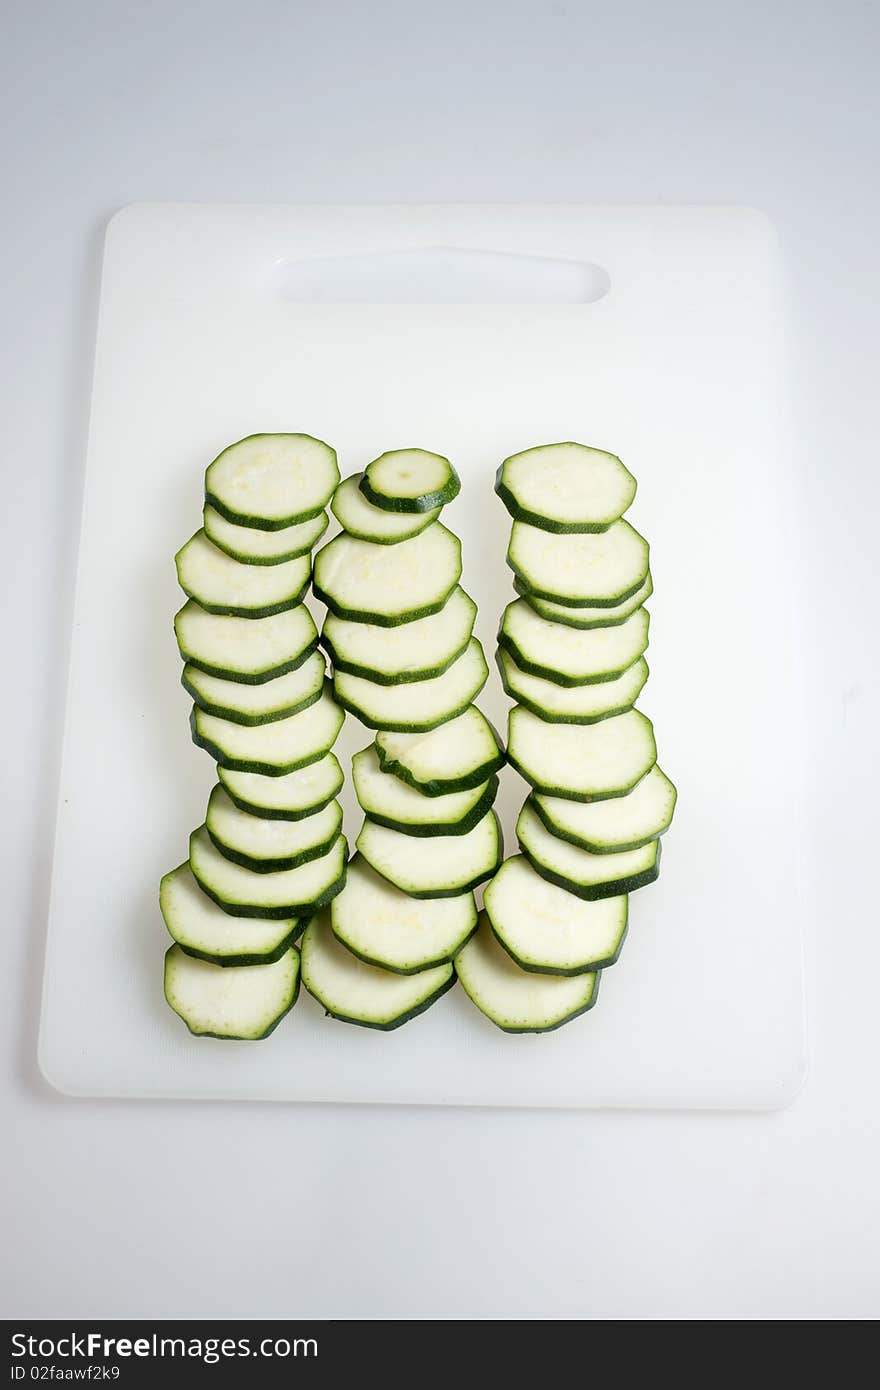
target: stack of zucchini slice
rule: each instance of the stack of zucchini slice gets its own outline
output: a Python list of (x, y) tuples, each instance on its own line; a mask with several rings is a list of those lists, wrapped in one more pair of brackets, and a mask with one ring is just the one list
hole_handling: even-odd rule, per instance
[(648, 611), (642, 606), (652, 591), (647, 541), (622, 517), (635, 497), (636, 481), (617, 457), (575, 442), (532, 448), (503, 461), (495, 485), (513, 520), (507, 558), (519, 597), (505, 609), (499, 630), (497, 658), (505, 691), (516, 702), (509, 715), (507, 757), (532, 788), (515, 826), (521, 853), (506, 861), (486, 890), (479, 929), (456, 958), (457, 973), (474, 1004), (501, 1028), (514, 1033), (554, 1029), (593, 1006), (602, 970), (617, 961), (628, 926), (628, 894), (659, 877), (660, 837), (672, 821), (676, 789), (658, 766), (652, 722), (633, 706), (647, 679)]
[(473, 702), (489, 675), (482, 647), (472, 635), (477, 606), (460, 586), (460, 541), (438, 520), (442, 507), (459, 493), (460, 482), (448, 459), (417, 448), (388, 452), (339, 485), (331, 505), (343, 531), (317, 554), (313, 588), (328, 609), (321, 640), (332, 661), (334, 699), (375, 733), (375, 740), (353, 758), (353, 784), (365, 818), (343, 890), (307, 928), (302, 943), (302, 981), (332, 1017), (369, 1027), (392, 1030), (425, 1010), (455, 982), (453, 958), (477, 927), (474, 889), (495, 874), (503, 854), (499, 824), (492, 808), (503, 755), (496, 735)]
[(188, 860), (162, 878), (159, 905), (174, 943), (165, 957), (166, 1000), (196, 1035), (250, 1039), (267, 1036), (297, 1000), (301, 957), (294, 945), (308, 924), (344, 887), (348, 854), (337, 795), (344, 777), (332, 749), (344, 719), (318, 647), (318, 631), (303, 601), (311, 578), (311, 550), (329, 525), (326, 509), (340, 477), (334, 449), (302, 433), (251, 435), (226, 449), (206, 470), (203, 527), (176, 554), (178, 580), (188, 599), (174, 620), (183, 663), (182, 683), (192, 698), (191, 735), (218, 762), (218, 782), (210, 794), (205, 821), (190, 837)]

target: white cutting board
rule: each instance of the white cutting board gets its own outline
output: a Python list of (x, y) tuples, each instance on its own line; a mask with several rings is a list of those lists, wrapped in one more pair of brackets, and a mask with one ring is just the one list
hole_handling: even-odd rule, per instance
[[(134, 205), (113, 218), (106, 240), (40, 1041), (41, 1068), (53, 1086), (73, 1095), (559, 1106), (774, 1108), (788, 1102), (805, 1076), (800, 930), (797, 706), (788, 610), (796, 587), (788, 529), (793, 482), (784, 439), (784, 368), (777, 257), (772, 231), (758, 214), (735, 208), (539, 206), (286, 207)], [(168, 943), (156, 901), (159, 875), (185, 858), (188, 832), (201, 821), (214, 765), (191, 742), (171, 619), (180, 602), (171, 557), (200, 521), (203, 468), (226, 443), (257, 430), (304, 430), (334, 443), (346, 474), (385, 449), (416, 443), (452, 456), (462, 476), (462, 494), (443, 518), (463, 538), (464, 583), (481, 605), (477, 632), (490, 654), (499, 615), (512, 594), (504, 557), (509, 520), (491, 485), (502, 457), (537, 442), (574, 437), (620, 453), (640, 482), (630, 518), (652, 543), (651, 678), (639, 706), (654, 719), (662, 763), (681, 791), (659, 883), (631, 897), (631, 931), (619, 964), (605, 972), (596, 1009), (550, 1036), (510, 1037), (494, 1029), (456, 989), (425, 1016), (389, 1035), (332, 1022), (304, 992), (293, 1014), (261, 1045), (193, 1039), (162, 1001), (162, 956)], [(506, 771), (500, 805), (509, 837), (524, 785)], [(494, 671), (480, 704), (502, 727), (507, 704)], [(343, 762), (372, 737), (349, 717), (339, 748)], [(353, 837), (360, 819), (347, 789), (346, 826)]]

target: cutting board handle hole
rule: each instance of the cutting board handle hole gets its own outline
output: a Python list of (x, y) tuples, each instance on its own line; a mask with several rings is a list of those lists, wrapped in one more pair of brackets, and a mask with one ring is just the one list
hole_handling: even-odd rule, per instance
[(393, 252), (304, 258), (280, 258), (271, 268), (271, 286), (279, 296), (297, 303), (432, 304), (589, 304), (606, 296), (612, 283), (604, 267), (590, 262), (474, 249), (434, 246)]

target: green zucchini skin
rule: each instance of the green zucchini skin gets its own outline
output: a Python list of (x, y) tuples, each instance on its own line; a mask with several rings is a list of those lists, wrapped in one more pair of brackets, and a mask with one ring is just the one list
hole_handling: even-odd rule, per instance
[[(176, 1016), (184, 1022), (191, 1035), (200, 1038), (211, 1038), (227, 1042), (242, 1042), (261, 1041), (270, 1036), (295, 1005), (299, 996), (301, 985), (301, 966), (297, 973), (289, 1003), (272, 1021), (262, 1033), (245, 1036), (237, 1036), (193, 1028), (187, 1019), (170, 1005), (166, 995), (166, 999)], [(165, 953), (165, 967), (166, 979), (170, 956), (175, 948), (173, 944)], [(273, 956), (271, 960), (267, 958), (260, 958), (255, 964), (269, 964), (281, 956)], [(195, 958), (195, 953), (190, 951), (184, 953)], [(228, 960), (225, 964), (232, 964)]]
[[(263, 954), (243, 954), (221, 957), (178, 942), (181, 950), (192, 958), (223, 967), (238, 966), (248, 966), (274, 963), (283, 956), (290, 947), (296, 944), (311, 919), (307, 917), (297, 920), (294, 928), (286, 938), (270, 952)], [(207, 1036), (218, 1036), (212, 1033)]]
[[(603, 898), (621, 896), (635, 891), (654, 882), (659, 878), (661, 851), (662, 845), (658, 843), (657, 855), (654, 864), (648, 870), (617, 880), (594, 885), (580, 885), (541, 864), (527, 849), (523, 843), (519, 841), (520, 850), (538, 874), (546, 880), (586, 901), (595, 901)], [(560, 974), (565, 972), (553, 971)]]
[(464, 641), (446, 660), (431, 667), (400, 672), (391, 675), (348, 660), (341, 656), (326, 632), (322, 632), (320, 641), (332, 664), (334, 670), (366, 679), (377, 685), (392, 686), (414, 683), (442, 675), (463, 653), (470, 644), (472, 631), (469, 631)]
[[(322, 748), (302, 759), (296, 760), (289, 764), (277, 765), (228, 757), (217, 745), (198, 731), (196, 723), (196, 712), (194, 707), (190, 714), (190, 726), (193, 743), (208, 753), (219, 766), (235, 771), (250, 772), (268, 776), (281, 776), (308, 766), (322, 759), (330, 749)], [(250, 808), (241, 807), (246, 810)]]
[(316, 598), (338, 617), (351, 621), (367, 623), (385, 627), (393, 627), (400, 626), (420, 618), (429, 616), (442, 611), (450, 594), (457, 585), (460, 575), (457, 576), (443, 597), (435, 602), (423, 605), (416, 609), (391, 615), (373, 612), (349, 610), (338, 604), (313, 578), (312, 589)]
[(256, 619), (274, 616), (298, 606), (303, 600), (308, 591), (310, 581), (308, 577), (298, 592), (278, 602), (257, 608), (209, 603), (200, 595), (184, 585), (180, 579), (178, 569), (178, 580), (180, 587), (185, 594), (207, 612), (220, 616), (236, 617)]
[[(322, 686), (301, 701), (258, 715), (250, 715), (215, 704), (205, 698), (187, 678), (185, 668), (181, 675), (181, 684), (193, 700), (195, 706), (207, 713), (247, 727), (258, 727), (288, 717), (309, 707), (321, 698), (323, 691)], [(202, 666), (198, 670), (206, 670)], [(242, 684), (253, 682), (238, 682)], [(220, 674), (213, 672), (209, 674)]]
[[(456, 982), (456, 975), (453, 969), (449, 976), (434, 993), (407, 1012), (385, 1023), (368, 1021), (333, 1012), (325, 1007), (317, 995), (312, 995), (324, 1010), (325, 1016), (341, 1022), (385, 1032), (393, 1031), (414, 1019), (428, 1010), (433, 1004), (453, 987)], [(311, 992), (305, 984), (306, 992)]]
[(633, 841), (602, 845), (594, 842), (587, 842), (575, 836), (552, 820), (534, 795), (530, 795), (526, 802), (542, 822), (547, 830), (558, 838), (596, 855), (621, 853), (641, 848), (666, 833), (668, 825), (656, 833)]
[[(322, 525), (313, 538), (306, 543), (301, 543), (288, 551), (277, 555), (267, 556), (257, 556), (238, 550), (231, 544), (218, 538), (216, 534), (212, 534), (208, 524), (204, 526), (207, 535), (214, 545), (235, 560), (251, 565), (270, 566), (285, 563), (309, 553), (320, 540), (329, 525), (329, 517), (325, 512)], [(319, 514), (310, 519), (317, 521)], [(257, 528), (249, 527), (251, 531)]]
[[(334, 698), (339, 705), (349, 713), (355, 716), (365, 727), (380, 731), (408, 733), (409, 732), (429, 732), (461, 714), (473, 703), (488, 678), (488, 667), (486, 667), (486, 675), (479, 689), (469, 698), (456, 707), (446, 712), (440, 717), (428, 722), (412, 723), (385, 722), (379, 723), (354, 702), (349, 700), (341, 693), (334, 681)], [(469, 782), (467, 786), (479, 785), (481, 782)], [(457, 789), (464, 790), (466, 786), (463, 782)], [(387, 770), (383, 763), (383, 770)]]
[[(648, 601), (653, 593), (653, 582), (650, 571), (643, 582), (644, 594), (638, 590), (618, 606), (623, 611), (618, 613), (617, 608), (608, 611), (608, 616), (589, 618), (581, 617), (589, 610), (570, 607), (569, 613), (553, 611), (552, 615), (540, 609), (540, 596), (534, 594), (527, 584), (518, 574), (514, 574), (513, 586), (518, 595), (526, 600), (541, 617), (580, 630), (588, 630), (603, 627), (620, 625), (640, 606)], [(633, 602), (638, 595), (639, 601)]]
[(565, 523), (547, 517), (522, 506), (515, 498), (505, 483), (502, 475), (506, 460), (496, 470), (494, 489), (513, 519), (526, 523), (553, 534), (561, 535), (591, 533), (596, 534), (607, 531), (617, 517), (605, 523)]
[[(418, 889), (408, 886), (399, 890), (405, 892), (408, 897), (420, 900), (453, 898), (471, 893), (495, 876), (504, 860), (504, 836), (500, 821), (496, 812), (489, 812), (493, 819), (496, 835), (496, 850), (494, 862), (480, 870), (472, 879), (443, 888)], [(387, 877), (364, 853), (357, 838), (356, 843), (358, 851), (374, 871), (382, 877)], [(401, 887), (389, 878), (388, 880), (396, 887)], [(403, 833), (409, 833), (407, 828)]]
[(208, 466), (206, 471), (205, 502), (211, 506), (228, 521), (234, 524), (259, 530), (274, 531), (315, 518), (326, 508), (340, 480), (336, 451), (324, 441), (300, 432), (297, 437), (319, 444), (330, 452), (336, 464), (336, 478), (321, 504), (280, 518), (257, 518), (230, 508), (212, 491), (208, 479), (211, 467), (232, 449), (251, 440), (264, 437), (266, 432), (257, 432), (228, 446)]
[[(510, 684), (498, 651), (495, 652), (495, 659), (499, 672), (503, 689), (510, 699), (524, 707), (547, 723), (579, 724), (584, 725), (602, 722), (606, 719), (626, 712), (634, 706), (634, 700), (600, 713), (586, 716), (576, 716), (568, 713), (562, 714), (551, 713), (521, 692), (515, 691)], [(645, 682), (648, 678), (647, 663), (645, 663), (646, 672)]]
[(206, 829), (209, 837), (219, 852), (231, 862), (258, 873), (269, 873), (297, 868), (326, 854), (339, 836), (342, 826), (342, 817), (340, 813), (333, 833), (325, 841), (290, 856), (273, 858), (257, 859), (227, 844), (212, 830), (206, 819)]
[[(630, 927), (628, 923), (613, 953), (609, 956), (591, 963), (568, 968), (557, 966), (543, 966), (525, 961), (516, 954), (496, 929), (487, 913), (490, 927), (497, 942), (520, 968), (528, 973), (549, 975), (563, 977), (573, 977), (583, 974), (598, 973), (617, 962)], [(557, 883), (556, 886), (564, 887), (567, 885)], [(543, 875), (549, 879), (550, 875)]]
[(597, 1001), (601, 976), (601, 972), (595, 971), (596, 977), (590, 998), (586, 1004), (570, 1013), (563, 1018), (545, 1027), (517, 1027), (500, 1024), (493, 1017), (488, 1020), (505, 1033), (517, 1035), (525, 1034), (538, 1035), (550, 1033), (559, 1029), (592, 1009)]
[(307, 904), (297, 905), (295, 912), (290, 905), (268, 907), (256, 905), (245, 905), (226, 901), (201, 880), (197, 880), (202, 891), (222, 909), (234, 916), (266, 920), (284, 920), (295, 917), (306, 919), (306, 923), (322, 908), (328, 905), (342, 890), (345, 884), (347, 869), (345, 865), (339, 878), (335, 881), (315, 900)]
[(239, 797), (224, 783), (224, 788), (231, 800), (240, 810), (260, 818), (293, 821), (304, 819), (324, 809), (338, 794), (343, 784), (337, 785), (332, 793), (313, 805), (296, 812), (278, 810), (277, 808), (268, 808), (259, 806)]
[[(486, 791), (466, 815), (456, 822), (429, 824), (400, 822), (373, 811), (365, 811), (365, 818), (389, 829), (408, 834), (416, 838), (425, 838), (468, 833), (485, 815), (492, 807), (497, 795), (499, 784), (498, 775), (492, 775), (488, 782)], [(420, 965), (420, 970), (429, 967)]]
[[(447, 482), (441, 487), (414, 497), (391, 496), (376, 490), (371, 483), (369, 470), (372, 465), (368, 465), (359, 482), (359, 488), (369, 502), (383, 510), (401, 513), (418, 514), (442, 507), (452, 501), (459, 495), (461, 488), (460, 478), (450, 461), (443, 456), (435, 456), (440, 458), (446, 463), (448, 470)], [(374, 464), (389, 456), (387, 453), (372, 461)], [(394, 453), (406, 452), (403, 450), (395, 450)]]
[(575, 601), (568, 597), (539, 588), (529, 582), (527, 577), (508, 558), (507, 562), (514, 575), (524, 586), (528, 586), (530, 593), (536, 597), (575, 609), (580, 607), (599, 608), (615, 608), (637, 593), (644, 583), (645, 575), (641, 576), (637, 582), (624, 591), (606, 599), (593, 597), (588, 600)]
[(249, 685), (258, 685), (298, 669), (319, 646), (319, 637), (316, 631), (315, 636), (304, 649), (291, 659), (265, 671), (244, 673), (232, 671), (228, 668), (215, 666), (207, 663), (181, 648), (181, 655), (184, 661), (207, 674)]
[[(619, 679), (643, 654), (644, 649), (631, 661), (623, 667), (584, 678), (567, 675), (529, 659), (515, 641), (500, 627), (497, 636), (498, 647), (508, 652), (520, 670), (564, 688), (573, 689), (581, 686), (607, 683)], [(539, 717), (544, 717), (543, 712), (535, 710)], [(599, 722), (593, 719), (587, 722)], [(585, 721), (565, 721), (569, 722), (583, 722)]]
[[(393, 966), (386, 962), (372, 957), (357, 949), (337, 934), (337, 938), (349, 953), (368, 964), (395, 974), (408, 976), (420, 974), (426, 970), (453, 963), (456, 954), (471, 938), (478, 928), (477, 919), (465, 938), (458, 943), (452, 952), (439, 958), (421, 963), (412, 967)], [(388, 1032), (421, 1012), (444, 993), (452, 986), (447, 982), (438, 994), (433, 995), (427, 1004), (406, 1015), (398, 1022), (387, 1025), (371, 1023), (362, 1025)], [(332, 1017), (348, 1022), (360, 1022), (333, 1013)], [(454, 983), (456, 978), (454, 974), (450, 977)]]
[(502, 743), (494, 729), (497, 746), (497, 754), (466, 775), (451, 779), (434, 778), (424, 782), (418, 781), (403, 763), (385, 755), (377, 742), (377, 753), (382, 770), (396, 776), (410, 786), (428, 796), (441, 796), (452, 792), (465, 791), (481, 785), (497, 773), (507, 760)]

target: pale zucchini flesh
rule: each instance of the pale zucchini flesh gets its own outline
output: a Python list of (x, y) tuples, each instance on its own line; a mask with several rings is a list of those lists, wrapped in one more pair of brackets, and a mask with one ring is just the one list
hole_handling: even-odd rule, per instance
[(494, 812), (490, 811), (465, 835), (440, 836), (425, 840), (366, 820), (356, 841), (358, 851), (371, 867), (403, 892), (418, 898), (454, 897), (473, 890), (496, 872), (503, 857), (503, 842), (500, 825)]
[(323, 655), (314, 651), (304, 663), (293, 671), (260, 684), (247, 684), (208, 674), (189, 664), (184, 666), (181, 681), (196, 705), (207, 713), (244, 725), (255, 726), (287, 717), (318, 701), (323, 691), (326, 667)]
[(265, 819), (296, 821), (316, 813), (336, 797), (344, 783), (344, 773), (335, 755), (331, 751), (317, 761), (287, 774), (273, 776), (218, 767), (218, 776), (233, 803), (242, 810)]
[(270, 873), (254, 872), (227, 859), (212, 842), (204, 825), (191, 834), (189, 859), (191, 870), (201, 889), (220, 907), (234, 916), (277, 920), (309, 916), (332, 900), (344, 885), (347, 862), (347, 843), (341, 834), (324, 855), (294, 869)]
[(331, 905), (330, 912), (333, 932), (346, 948), (362, 960), (400, 974), (410, 975), (450, 961), (475, 929), (478, 915), (472, 892), (445, 898), (417, 899), (403, 892), (373, 870), (361, 855), (356, 855), (350, 862), (345, 887)]
[(583, 803), (534, 793), (529, 802), (548, 830), (558, 837), (597, 855), (609, 854), (638, 849), (660, 836), (668, 829), (673, 817), (677, 793), (675, 787), (656, 764), (628, 795), (602, 802)]
[(481, 912), (477, 931), (457, 955), (455, 962), (456, 973), (465, 991), (478, 1010), (503, 1031), (511, 1033), (540, 1033), (552, 1031), (589, 1010), (596, 1003), (600, 972), (591, 972), (570, 976), (546, 974), (523, 970), (502, 947), (493, 933), (486, 914)]
[(342, 808), (336, 800), (332, 801), (311, 816), (294, 821), (261, 818), (242, 810), (234, 804), (222, 785), (216, 785), (209, 796), (205, 825), (214, 844), (226, 858), (256, 872), (272, 872), (295, 868), (325, 854), (335, 841), (342, 828)]
[(160, 908), (168, 931), (181, 950), (195, 958), (226, 967), (247, 966), (272, 963), (285, 953), (305, 929), (307, 919), (293, 918), (275, 921), (258, 921), (251, 918), (238, 918), (227, 913), (204, 893), (193, 876), (188, 861), (163, 877), (160, 886)]
[(214, 545), (201, 529), (178, 552), (175, 559), (179, 584), (185, 593), (208, 612), (244, 618), (268, 617), (286, 610), (301, 602), (311, 577), (311, 557), (306, 555), (269, 567), (242, 563)]
[(542, 877), (523, 854), (506, 860), (484, 893), (484, 905), (492, 928), (500, 943), (522, 969), (546, 974), (577, 975), (605, 968), (617, 961), (627, 930), (628, 900), (625, 894), (588, 902)]
[(454, 718), (468, 707), (486, 683), (488, 670), (481, 643), (472, 637), (467, 647), (442, 674), (422, 681), (387, 686), (337, 670), (333, 683), (335, 697), (341, 706), (356, 716), (366, 726), (377, 730), (411, 732), (428, 731)]
[(165, 955), (164, 988), (167, 1003), (195, 1036), (243, 1040), (257, 1040), (267, 1037), (296, 1002), (299, 987), (300, 959), (296, 948), (290, 947), (275, 962), (255, 965), (222, 967), (193, 957), (174, 944)]
[(385, 545), (395, 544), (418, 534), (440, 516), (440, 506), (419, 513), (390, 511), (376, 506), (367, 499), (359, 485), (364, 474), (356, 474), (344, 480), (337, 488), (331, 503), (331, 510), (345, 532), (359, 539)]
[(637, 849), (596, 855), (552, 834), (527, 800), (518, 819), (516, 829), (521, 848), (538, 874), (570, 893), (589, 900), (618, 896), (632, 892), (656, 880), (659, 875), (661, 843), (657, 838)]
[(375, 744), (382, 770), (394, 775), (426, 796), (442, 796), (480, 786), (505, 763), (505, 755), (500, 738), (480, 710), (471, 706), (461, 714), (431, 731), (420, 733), (378, 731)]
[(519, 576), (514, 575), (514, 588), (541, 617), (553, 622), (584, 630), (616, 625), (623, 622), (649, 599), (653, 592), (653, 583), (650, 571), (641, 586), (631, 595), (619, 604), (609, 607), (575, 607), (541, 598), (533, 594)]
[(330, 500), (340, 478), (335, 449), (308, 434), (254, 434), (228, 447), (210, 464), (206, 472), (205, 500), (227, 520), (241, 526), (270, 531), (283, 529), (318, 516)]
[(295, 670), (305, 662), (318, 645), (318, 633), (308, 609), (303, 604), (271, 617), (248, 618), (211, 614), (190, 599), (175, 616), (174, 625), (180, 653), (185, 662), (209, 674), (248, 684), (259, 684)]
[(496, 476), (496, 491), (514, 518), (556, 534), (602, 532), (627, 511), (635, 496), (637, 481), (616, 455), (571, 441), (529, 448), (504, 460)]
[(194, 706), (191, 718), (192, 737), (195, 743), (209, 752), (220, 765), (231, 769), (279, 776), (320, 760), (332, 748), (344, 721), (343, 711), (333, 698), (329, 680), (319, 700), (294, 715), (259, 726), (245, 726), (214, 716)]
[(499, 645), (510, 653), (520, 670), (561, 686), (570, 687), (616, 680), (626, 672), (647, 649), (650, 619), (646, 608), (637, 609), (623, 624), (581, 631), (544, 619), (521, 598), (506, 607), (498, 637)]
[(644, 538), (625, 520), (618, 520), (602, 533), (555, 535), (521, 522), (514, 523), (507, 555), (508, 565), (536, 597), (575, 607), (611, 607), (621, 604), (644, 584), (649, 568), (649, 547)]
[(329, 519), (325, 510), (307, 520), (279, 530), (265, 531), (238, 525), (229, 521), (208, 504), (203, 510), (203, 528), (209, 539), (219, 548), (234, 559), (250, 565), (267, 566), (279, 565), (310, 553), (328, 527)]
[(648, 665), (642, 657), (617, 679), (571, 687), (562, 686), (521, 670), (507, 651), (499, 649), (497, 659), (504, 689), (512, 699), (548, 723), (592, 724), (632, 708), (648, 678)]
[(486, 782), (473, 788), (440, 796), (427, 796), (393, 775), (382, 770), (375, 744), (356, 754), (352, 761), (352, 776), (357, 799), (364, 813), (377, 824), (415, 836), (460, 835), (470, 831), (492, 806), (498, 789), (498, 778), (494, 775)]
[(535, 789), (546, 794), (581, 801), (594, 801), (624, 796), (636, 786), (656, 762), (656, 747), (651, 721), (634, 709), (593, 724), (577, 725), (545, 722), (520, 705), (509, 711), (507, 759)]
[(314, 593), (338, 617), (391, 627), (439, 612), (458, 583), (461, 573), (461, 545), (459, 539), (436, 521), (419, 534), (394, 546), (380, 546), (343, 534), (336, 537), (320, 550), (315, 558)]
[(363, 961), (342, 945), (332, 931), (329, 910), (320, 914), (309, 924), (301, 943), (302, 979), (306, 989), (323, 1007), (327, 1015), (341, 1021), (386, 1031), (391, 1031), (423, 1013), (455, 983), (455, 972), (450, 962), (413, 974), (403, 974), (386, 970)]
[(443, 456), (419, 448), (409, 448), (386, 452), (369, 464), (359, 482), (360, 489), (368, 501), (378, 508), (397, 513), (420, 514), (441, 507), (454, 499), (460, 491), (460, 480), (450, 461)]
[(458, 586), (439, 612), (399, 626), (387, 627), (342, 619), (329, 612), (323, 625), (322, 642), (333, 664), (334, 670), (361, 677), (377, 684), (392, 685), (425, 680), (442, 674), (464, 650), (470, 642), (477, 610), (476, 603)]

